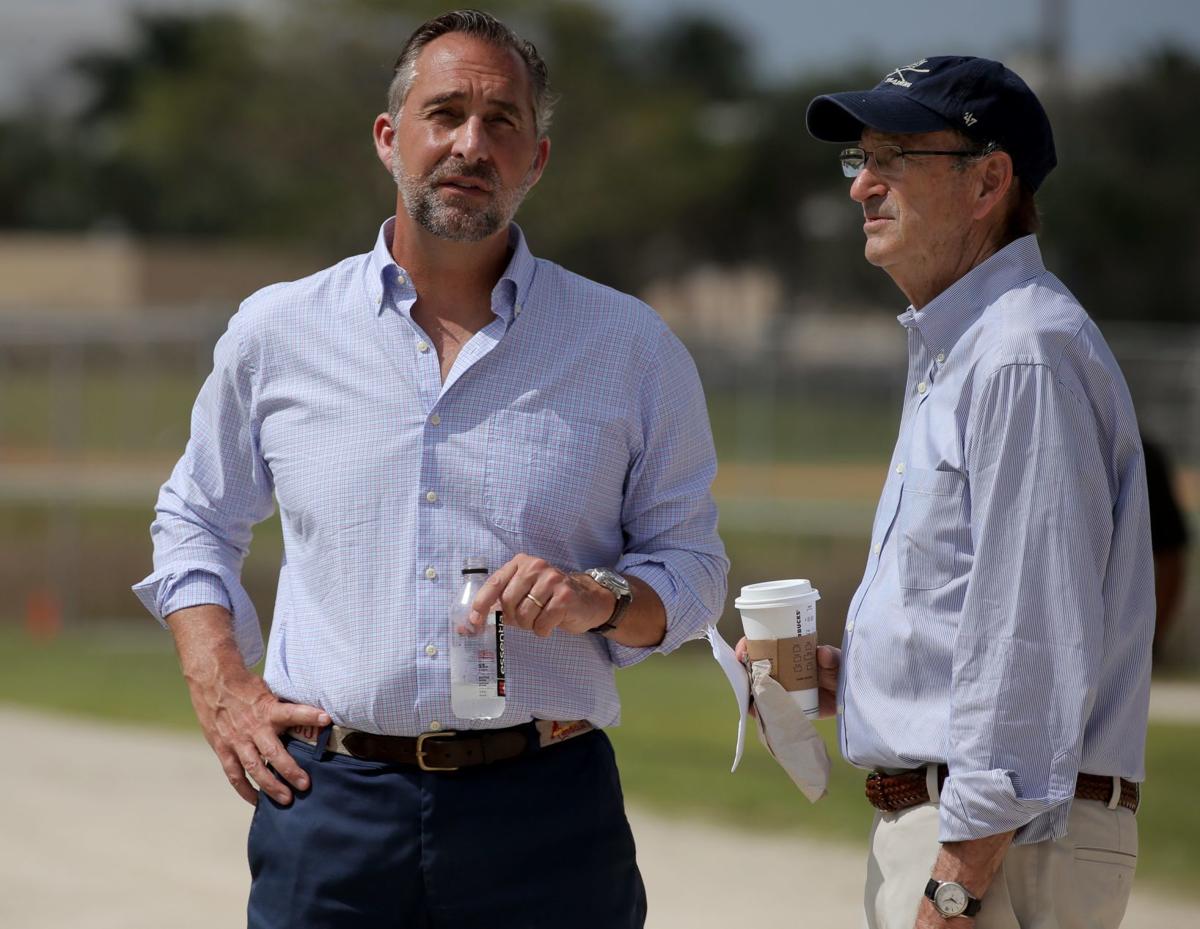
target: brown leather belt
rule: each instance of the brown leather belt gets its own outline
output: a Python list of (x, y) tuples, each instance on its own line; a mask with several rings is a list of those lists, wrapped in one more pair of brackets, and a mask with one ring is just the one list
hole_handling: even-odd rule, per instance
[[(865, 787), (866, 799), (882, 812), (895, 812), (923, 804), (930, 800), (926, 768), (891, 775), (880, 772), (868, 774)], [(1140, 784), (1123, 779), (1080, 773), (1076, 783), (1075, 798), (1103, 802), (1114, 808), (1119, 806), (1136, 813), (1140, 802)], [(938, 765), (938, 786), (939, 792), (948, 774), (947, 765)], [(1119, 797), (1117, 785), (1119, 779)]]
[(586, 721), (535, 721), (503, 729), (463, 731), (429, 731), (414, 737), (390, 736), (364, 732), (335, 725), (329, 728), (328, 736), (318, 727), (295, 727), (286, 731), (289, 736), (328, 751), (365, 760), (417, 767), (424, 771), (443, 772), (509, 760), (570, 739), (593, 730), (593, 725)]

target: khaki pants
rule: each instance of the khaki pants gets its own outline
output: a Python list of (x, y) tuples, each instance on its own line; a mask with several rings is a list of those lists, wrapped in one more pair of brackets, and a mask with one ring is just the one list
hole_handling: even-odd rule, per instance
[[(982, 908), (975, 920), (975, 929), (1116, 929), (1121, 923), (1129, 897), (1137, 856), (1137, 826), (1134, 814), (1123, 808), (1110, 809), (1101, 802), (1080, 800), (1072, 803), (1067, 835), (1058, 840), (1011, 847), (982, 902)], [(938, 804), (928, 803), (894, 814), (877, 813), (872, 830), (865, 895), (865, 928), (870, 929), (912, 929), (938, 850)]]

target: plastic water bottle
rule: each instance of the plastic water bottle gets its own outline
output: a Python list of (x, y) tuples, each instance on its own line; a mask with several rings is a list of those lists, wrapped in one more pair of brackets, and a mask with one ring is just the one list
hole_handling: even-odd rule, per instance
[(467, 559), (462, 570), (463, 584), (449, 614), (451, 701), (453, 713), (461, 719), (493, 719), (499, 717), (505, 710), (504, 632), (502, 613), (499, 609), (490, 611), (483, 626), (476, 628), (468, 622), (473, 602), (490, 572), (482, 560)]

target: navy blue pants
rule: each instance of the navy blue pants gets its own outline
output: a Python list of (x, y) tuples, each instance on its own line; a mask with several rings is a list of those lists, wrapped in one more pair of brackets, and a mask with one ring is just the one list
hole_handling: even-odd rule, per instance
[(646, 901), (611, 744), (603, 732), (595, 731), (513, 760), (449, 773), (433, 773), (326, 752), (319, 761), (312, 746), (292, 739), (287, 749), (311, 778), (311, 786), (283, 808), (261, 793), (248, 839), (252, 883), (248, 911), (248, 929), (586, 929), (642, 929), (646, 915)]

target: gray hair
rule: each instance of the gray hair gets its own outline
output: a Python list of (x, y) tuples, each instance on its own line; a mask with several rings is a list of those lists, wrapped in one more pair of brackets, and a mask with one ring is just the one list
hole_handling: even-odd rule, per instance
[(533, 43), (521, 38), (506, 25), (488, 13), (467, 9), (445, 13), (419, 26), (409, 38), (396, 61), (388, 94), (388, 112), (394, 124), (413, 84), (416, 60), (424, 47), (437, 38), (450, 33), (460, 33), (480, 39), (497, 47), (509, 49), (517, 53), (525, 64), (532, 93), (532, 105), (538, 138), (544, 137), (548, 131), (557, 99), (550, 89), (547, 67)]

